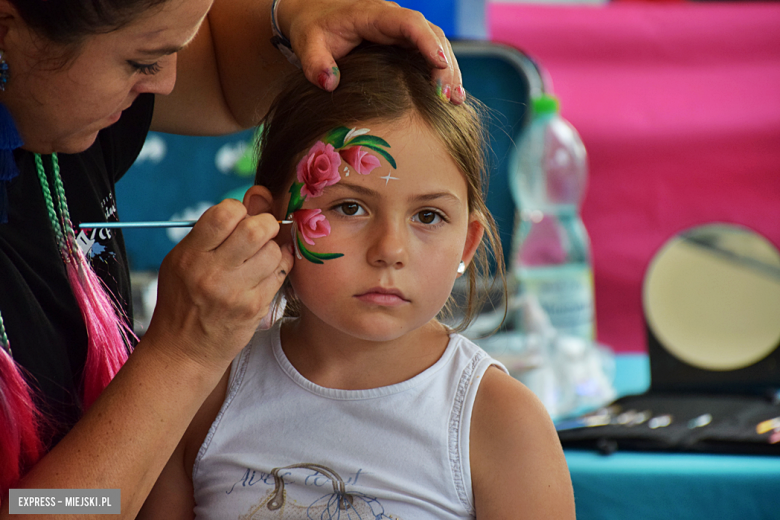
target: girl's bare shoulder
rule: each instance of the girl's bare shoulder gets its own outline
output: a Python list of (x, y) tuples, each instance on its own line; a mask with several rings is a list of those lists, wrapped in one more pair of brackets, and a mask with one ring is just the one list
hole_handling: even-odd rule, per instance
[(483, 519), (511, 517), (521, 510), (527, 518), (575, 519), (573, 494), (568, 470), (562, 448), (552, 421), (539, 399), (524, 385), (497, 368), (490, 368), (485, 373), (478, 390), (472, 416), (470, 442), (470, 461), (477, 517)]

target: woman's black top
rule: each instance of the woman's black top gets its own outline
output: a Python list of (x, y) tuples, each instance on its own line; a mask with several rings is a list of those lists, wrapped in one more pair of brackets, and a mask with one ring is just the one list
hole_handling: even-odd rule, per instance
[[(52, 415), (58, 430), (52, 442), (59, 440), (81, 416), (80, 401), (82, 373), (86, 356), (87, 335), (83, 320), (67, 279), (66, 272), (48, 216), (32, 153), (19, 149), (14, 154), (20, 174), (8, 184), (9, 210), (8, 223), (0, 225), (0, 308), (14, 359), (28, 371), (27, 377), (39, 391), (42, 409)], [(77, 228), (79, 222), (116, 221), (115, 184), (131, 166), (141, 150), (150, 126), (154, 103), (153, 95), (145, 94), (138, 97), (133, 105), (125, 111), (118, 122), (100, 132), (94, 144), (84, 152), (76, 154), (57, 154), (70, 214), (80, 246), (105, 284), (130, 318), (132, 314), (129, 272), (121, 230), (91, 230), (84, 232)], [(42, 156), (47, 173), (51, 171), (51, 156)]]

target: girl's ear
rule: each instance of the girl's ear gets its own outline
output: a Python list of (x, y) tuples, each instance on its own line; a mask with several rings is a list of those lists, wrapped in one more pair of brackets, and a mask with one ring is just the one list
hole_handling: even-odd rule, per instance
[(243, 203), (247, 209), (248, 215), (257, 215), (263, 213), (273, 212), (273, 198), (271, 193), (265, 186), (252, 185), (246, 192), (243, 199)]
[(484, 227), (479, 218), (475, 217), (472, 217), (469, 222), (468, 227), (468, 232), (461, 260), (467, 267), (475, 255), (475, 254), (482, 240), (484, 233)]

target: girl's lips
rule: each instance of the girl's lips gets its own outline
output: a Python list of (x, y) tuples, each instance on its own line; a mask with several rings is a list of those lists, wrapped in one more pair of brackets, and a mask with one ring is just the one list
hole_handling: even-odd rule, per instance
[(398, 290), (390, 290), (378, 288), (373, 288), (361, 294), (354, 296), (362, 302), (376, 305), (393, 307), (402, 305), (408, 302)]

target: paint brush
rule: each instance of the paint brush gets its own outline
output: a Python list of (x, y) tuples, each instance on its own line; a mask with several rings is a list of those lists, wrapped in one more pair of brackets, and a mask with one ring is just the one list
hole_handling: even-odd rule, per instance
[[(191, 227), (198, 221), (194, 220), (189, 220), (185, 221), (147, 221), (125, 222), (87, 222), (78, 224), (80, 229), (98, 229), (103, 228), (107, 229), (130, 228), (170, 228)], [(279, 220), (278, 224), (292, 224), (293, 220)]]

